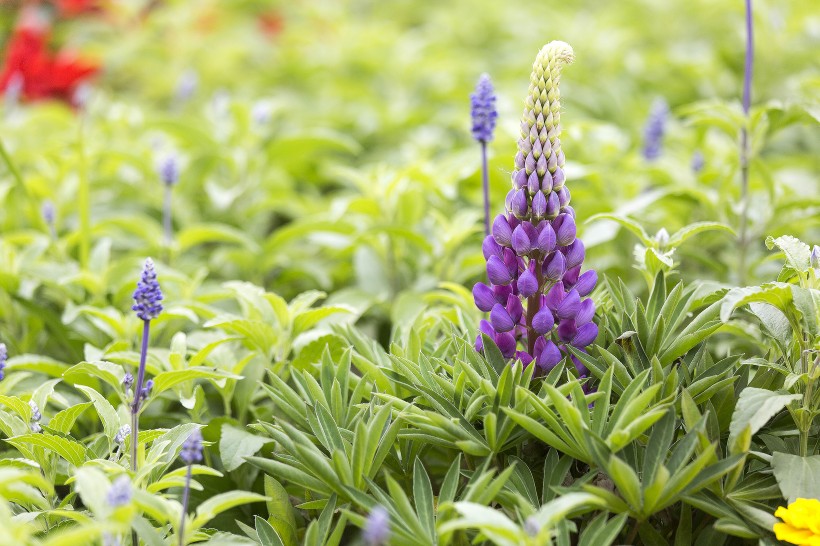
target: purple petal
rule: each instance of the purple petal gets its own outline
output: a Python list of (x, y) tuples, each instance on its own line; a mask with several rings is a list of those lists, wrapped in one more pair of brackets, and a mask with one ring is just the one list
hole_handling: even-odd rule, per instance
[(535, 217), (539, 219), (544, 217), (546, 213), (547, 203), (546, 198), (541, 191), (537, 191), (534, 196), (532, 202), (532, 210)]
[(560, 218), (562, 219), (560, 227), (556, 228), (556, 232), (557, 244), (560, 246), (566, 246), (572, 243), (575, 239), (577, 230), (574, 218), (570, 215), (566, 214), (560, 214), (556, 221)]
[(582, 301), (579, 308), (578, 312), (575, 317), (576, 324), (580, 325), (591, 321), (594, 316), (595, 312), (595, 306), (594, 301), (590, 298), (589, 298)]
[(571, 268), (581, 264), (583, 262), (585, 255), (585, 248), (583, 243), (580, 239), (576, 239), (573, 243), (566, 248), (566, 263), (568, 268)]
[(510, 283), (512, 279), (510, 272), (506, 264), (497, 256), (491, 256), (487, 262), (487, 272), (490, 282), (495, 285), (505, 285)]
[(512, 235), (512, 246), (518, 256), (524, 256), (530, 253), (532, 249), (531, 241), (523, 226), (529, 224), (527, 225), (532, 225), (527, 222), (515, 228)]
[(557, 251), (552, 253), (551, 257), (548, 257), (544, 268), (544, 276), (548, 279), (555, 281), (561, 279), (566, 269), (566, 261), (562, 253)]
[(494, 220), (492, 228), (492, 234), (496, 242), (501, 246), (508, 247), (511, 245), (512, 229), (509, 224), (509, 223), (504, 215), (500, 214)]
[(499, 332), (508, 332), (514, 328), (515, 323), (505, 308), (499, 304), (495, 304), (491, 310), (490, 315), (490, 321), (494, 329)]
[(546, 371), (553, 369), (562, 359), (562, 354), (553, 341), (547, 341), (545, 347), (538, 356), (536, 362), (538, 367)]
[[(524, 188), (527, 184), (527, 180), (528, 180), (526, 172), (523, 168), (519, 168), (513, 175), (513, 182), (515, 189), (520, 189)], [(516, 157), (520, 154), (520, 151)], [(523, 165), (523, 158), (522, 163)]]
[(597, 272), (594, 270), (589, 270), (580, 276), (574, 288), (579, 292), (579, 295), (584, 296), (588, 295), (595, 287), (597, 283)]
[(514, 356), (516, 348), (516, 341), (514, 336), (509, 333), (503, 333), (496, 335), (495, 340), (496, 344), (504, 357), (507, 358), (511, 358)]
[(533, 357), (525, 351), (516, 351), (516, 358), (520, 360), (525, 368), (533, 361)]
[(501, 257), (504, 255), (502, 253), (503, 249), (495, 240), (492, 235), (487, 235), (482, 244), (482, 249), (485, 260), (489, 260), (490, 256), (496, 256)]
[(550, 309), (543, 307), (535, 314), (532, 320), (532, 327), (537, 334), (543, 335), (551, 331), (554, 325), (554, 318)]
[(563, 186), (556, 192), (559, 200), (559, 202), (562, 208), (568, 205), (570, 201), (571, 197), (570, 192), (567, 186)]
[(540, 182), (537, 174), (534, 172), (529, 175), (527, 182), (527, 189), (530, 195), (533, 195), (540, 191)]
[(573, 287), (577, 282), (579, 277), (581, 266), (577, 266), (567, 270), (564, 275), (562, 279), (566, 287)]
[(580, 348), (585, 347), (593, 342), (598, 337), (598, 328), (596, 324), (592, 322), (589, 322), (579, 327), (577, 333), (572, 341), (572, 345)]
[(549, 253), (555, 248), (556, 242), (556, 235), (551, 225), (547, 222), (543, 222), (543, 225), (538, 236), (536, 245), (539, 251), (545, 254)]
[(559, 305), (556, 311), (556, 315), (562, 320), (574, 318), (578, 313), (581, 303), (580, 297), (576, 289), (572, 289), (564, 298), (562, 302)]
[(515, 324), (517, 324), (520, 321), (523, 314), (523, 307), (520, 299), (515, 295), (510, 294), (508, 297), (505, 308)]
[(572, 320), (562, 320), (558, 326), (557, 331), (558, 335), (562, 342), (567, 343), (571, 342), (576, 335), (578, 330), (574, 321)]
[(521, 189), (516, 191), (516, 192), (512, 199), (511, 207), (511, 211), (515, 217), (520, 219), (526, 217), (528, 210), (528, 202), (526, 190)]
[(560, 208), (560, 203), (558, 197), (554, 191), (549, 194), (547, 201), (547, 211), (546, 216), (550, 219), (555, 218), (559, 214)]
[(565, 180), (565, 174), (562, 168), (558, 167), (555, 172), (552, 176), (552, 180), (553, 188), (559, 188), (563, 187)]
[(509, 295), (513, 293), (513, 289), (511, 285), (500, 285), (498, 286), (493, 286), (493, 290), (495, 302), (505, 306)]
[(495, 295), (492, 289), (483, 283), (480, 282), (475, 284), (472, 291), (476, 307), (483, 312), (489, 312), (495, 304)]
[(551, 310), (555, 311), (563, 300), (565, 295), (565, 290), (564, 286), (562, 282), (558, 282), (550, 289), (546, 296), (546, 306)]
[(529, 268), (520, 275), (517, 284), (518, 290), (520, 295), (525, 298), (528, 298), (535, 294), (538, 290), (538, 285), (537, 278)]

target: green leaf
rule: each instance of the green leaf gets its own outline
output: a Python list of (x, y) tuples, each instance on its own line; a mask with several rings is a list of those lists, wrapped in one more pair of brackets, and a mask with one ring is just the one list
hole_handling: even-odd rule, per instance
[(778, 282), (773, 282), (764, 284), (758, 287), (753, 287), (735, 288), (729, 291), (724, 298), (720, 310), (720, 317), (722, 322), (727, 322), (735, 309), (744, 305), (754, 302), (768, 303), (776, 307), (788, 315), (788, 308), (792, 300), (792, 292), (790, 284)]
[(76, 467), (80, 467), (85, 462), (86, 456), (86, 450), (84, 446), (76, 441), (61, 437), (44, 433), (31, 433), (10, 438), (5, 441), (18, 448), (28, 444), (42, 447), (55, 453)]
[(63, 377), (67, 382), (74, 383), (78, 382), (88, 376), (97, 378), (108, 384), (117, 391), (121, 391), (121, 383), (124, 376), (125, 372), (122, 366), (110, 362), (102, 361), (89, 362), (85, 361), (73, 366), (64, 372)]
[(770, 250), (777, 246), (784, 254), (787, 266), (796, 271), (801, 272), (809, 269), (810, 265), (811, 249), (809, 245), (790, 235), (787, 235), (776, 238), (770, 236), (766, 238), (765, 244)]
[(75, 385), (75, 387), (86, 395), (92, 402), (103, 424), (106, 437), (113, 441), (121, 425), (119, 416), (114, 408), (102, 395), (92, 388), (81, 385)]
[(224, 224), (202, 224), (188, 227), (181, 231), (177, 236), (177, 243), (181, 252), (200, 244), (219, 242), (220, 243), (235, 243), (243, 246), (253, 253), (259, 252), (259, 246), (241, 230), (225, 225)]
[(93, 405), (92, 402), (85, 402), (71, 406), (57, 413), (49, 422), (48, 427), (56, 431), (65, 434), (69, 434), (76, 421), (89, 407)]
[(245, 458), (256, 454), (269, 439), (251, 434), (241, 429), (231, 426), (228, 424), (223, 424), (219, 444), (220, 457), (226, 470), (230, 472), (236, 469), (245, 462)]
[(268, 501), (268, 497), (254, 493), (243, 491), (230, 491), (212, 497), (198, 506), (192, 525), (194, 529), (198, 529), (206, 523), (221, 513), (240, 505), (251, 503)]
[(747, 426), (751, 429), (751, 437), (755, 434), (773, 417), (782, 410), (791, 402), (801, 399), (801, 394), (786, 394), (747, 386), (741, 393), (732, 416), (728, 445), (732, 446), (737, 438)]
[(820, 498), (820, 455), (805, 457), (779, 452), (775, 452), (772, 457), (771, 464), (774, 474), (783, 496), (790, 504), (798, 498), (806, 498), (811, 499)]
[(707, 231), (721, 230), (735, 235), (734, 229), (724, 224), (716, 222), (698, 222), (686, 226), (676, 232), (669, 238), (668, 247), (673, 248), (679, 246), (689, 238), (697, 234)]
[(270, 524), (259, 516), (255, 516), (255, 529), (262, 545), (263, 546), (286, 546), (277, 532)]
[(152, 394), (157, 395), (179, 384), (184, 382), (202, 378), (213, 379), (242, 379), (242, 376), (237, 375), (218, 369), (203, 367), (191, 367), (181, 370), (164, 371), (154, 376), (154, 386)]
[(414, 501), (417, 515), (422, 525), (427, 532), (426, 536), (431, 542), (435, 542), (435, 526), (434, 503), (432, 487), (429, 477), (420, 459), (416, 458), (414, 465), (413, 488)]

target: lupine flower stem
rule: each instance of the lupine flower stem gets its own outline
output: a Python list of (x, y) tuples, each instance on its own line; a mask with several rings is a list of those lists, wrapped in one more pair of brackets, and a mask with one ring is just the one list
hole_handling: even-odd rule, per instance
[(188, 508), (190, 488), (190, 484), (192, 476), (192, 464), (188, 464), (186, 474), (185, 484), (183, 493), (182, 508), (182, 516), (180, 524), (179, 537), (179, 546), (184, 546), (185, 529), (185, 525)]
[(745, 285), (746, 269), (746, 259), (748, 243), (747, 229), (748, 215), (749, 155), (749, 137), (748, 133), (750, 121), (749, 115), (751, 100), (751, 87), (753, 68), (754, 52), (752, 0), (746, 0), (745, 4), (746, 28), (746, 47), (744, 71), (743, 96), (744, 125), (741, 131), (740, 156), (741, 190), (741, 202), (739, 238), (739, 281), (741, 285)]
[(475, 140), (481, 145), (482, 161), (482, 177), (484, 208), (485, 216), (484, 220), (485, 228), (485, 238), (490, 232), (489, 178), (488, 176), (487, 143), (492, 140), (497, 116), (495, 105), (496, 98), (490, 77), (486, 74), (482, 74), (471, 97), (472, 134)]
[(140, 362), (136, 384), (134, 391), (134, 396), (131, 407), (132, 418), (131, 431), (131, 466), (133, 471), (137, 471), (137, 450), (139, 427), (139, 414), (141, 403), (141, 395), (143, 387), (148, 348), (148, 342), (150, 330), (150, 319), (144, 321)]

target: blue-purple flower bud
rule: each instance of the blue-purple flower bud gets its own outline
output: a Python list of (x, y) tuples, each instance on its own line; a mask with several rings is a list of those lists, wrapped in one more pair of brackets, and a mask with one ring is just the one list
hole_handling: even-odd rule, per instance
[(477, 141), (486, 143), (492, 140), (494, 128), (496, 123), (497, 113), (495, 106), (496, 98), (491, 80), (488, 74), (482, 74), (480, 77), (474, 93), (471, 96), (472, 135)]
[(532, 242), (524, 226), (528, 226), (532, 229), (534, 229), (530, 223), (526, 221), (514, 229), (512, 237), (512, 245), (513, 249), (518, 256), (527, 256), (532, 250)]
[(545, 255), (554, 250), (557, 242), (556, 234), (552, 226), (547, 222), (541, 222), (540, 229), (536, 245), (537, 249), (543, 254)]
[(489, 312), (496, 303), (495, 295), (492, 289), (483, 283), (478, 283), (474, 284), (473, 291), (474, 302), (479, 309), (484, 312)]
[(552, 223), (556, 233), (557, 245), (560, 246), (569, 246), (575, 239), (577, 230), (574, 218), (567, 214), (560, 214)]
[(588, 298), (582, 301), (576, 314), (574, 318), (576, 324), (582, 325), (591, 321), (594, 316), (595, 312), (595, 305), (593, 300)]
[(545, 302), (546, 307), (556, 312), (558, 307), (563, 300), (565, 293), (565, 288), (562, 282), (557, 282), (549, 291), (546, 295)]
[(492, 235), (486, 236), (482, 245), (482, 250), (485, 260), (487, 260), (494, 255), (500, 258), (503, 256), (503, 249), (495, 240)]
[(498, 244), (504, 247), (510, 247), (511, 245), (512, 229), (506, 217), (502, 213), (495, 218), (492, 227), (492, 236)]
[(505, 308), (500, 304), (495, 304), (490, 313), (490, 322), (494, 329), (499, 332), (509, 332), (515, 327), (515, 323)]
[(518, 290), (521, 297), (528, 298), (534, 295), (538, 292), (538, 281), (535, 275), (529, 267), (519, 276), (517, 283)]
[(175, 153), (171, 152), (159, 159), (156, 167), (158, 175), (163, 183), (167, 186), (173, 186), (178, 182), (180, 173), (178, 156)]
[(573, 288), (563, 299), (556, 310), (556, 314), (559, 319), (564, 320), (574, 318), (580, 308), (581, 301), (578, 292)]
[(585, 248), (583, 243), (580, 239), (576, 239), (571, 245), (567, 246), (565, 254), (566, 258), (566, 267), (569, 269), (577, 266), (581, 264), (585, 257)]
[(820, 246), (815, 244), (810, 255), (810, 267), (814, 269), (817, 274), (820, 275)]
[(579, 327), (572, 341), (572, 345), (579, 348), (585, 347), (593, 342), (597, 338), (598, 332), (598, 326), (593, 322), (587, 322)]
[(31, 414), (29, 426), (31, 431), (35, 433), (39, 433), (42, 432), (42, 428), (39, 424), (39, 422), (42, 418), (42, 415), (38, 406), (34, 400), (29, 400), (28, 404), (31, 409)]
[(516, 191), (512, 199), (510, 212), (517, 218), (520, 219), (527, 218), (529, 204), (525, 188), (520, 190)]
[(691, 169), (695, 174), (699, 174), (703, 169), (705, 165), (705, 158), (703, 154), (700, 150), (696, 150), (693, 154), (691, 161)]
[(502, 259), (497, 256), (491, 256), (487, 263), (487, 272), (490, 282), (495, 285), (506, 285), (510, 283), (513, 278), (507, 266)]
[(549, 194), (547, 201), (546, 217), (551, 220), (555, 218), (560, 212), (560, 207), (561, 207), (559, 199), (556, 193), (554, 191)]
[(121, 446), (124, 445), (126, 439), (131, 433), (131, 425), (126, 424), (121, 426), (116, 434), (114, 439), (115, 443)]
[(195, 428), (188, 437), (183, 444), (179, 455), (181, 460), (187, 465), (191, 465), (202, 461), (203, 451), (202, 436), (200, 428)]
[(546, 214), (547, 205), (547, 201), (545, 196), (543, 192), (537, 191), (534, 196), (532, 200), (532, 211), (533, 217), (537, 220), (544, 218)]
[(153, 261), (148, 257), (145, 262), (141, 278), (134, 293), (133, 298), (135, 302), (132, 308), (143, 321), (149, 321), (158, 317), (163, 308), (161, 304), (163, 297), (154, 267)]
[(597, 272), (594, 270), (588, 270), (580, 276), (575, 286), (575, 288), (581, 296), (585, 296), (592, 292), (597, 283)]
[(140, 395), (140, 399), (143, 401), (147, 399), (150, 395), (154, 385), (154, 379), (148, 379), (145, 384), (141, 391)]
[(554, 326), (554, 318), (551, 310), (544, 305), (534, 316), (532, 322), (532, 326), (536, 333), (540, 335), (544, 335), (551, 331)]
[(562, 355), (556, 344), (551, 340), (545, 342), (540, 352), (538, 352), (536, 360), (536, 365), (544, 371), (549, 371), (555, 367), (562, 359)]
[(561, 279), (566, 269), (566, 260), (564, 256), (561, 252), (555, 251), (546, 259), (544, 266), (544, 274), (545, 278), (554, 281)]

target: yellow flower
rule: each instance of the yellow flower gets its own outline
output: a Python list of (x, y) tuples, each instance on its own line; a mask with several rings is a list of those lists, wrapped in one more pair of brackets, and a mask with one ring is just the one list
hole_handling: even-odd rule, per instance
[(820, 546), (820, 500), (798, 498), (787, 507), (778, 507), (774, 515), (783, 520), (783, 523), (774, 524), (774, 531), (778, 540), (801, 546)]

